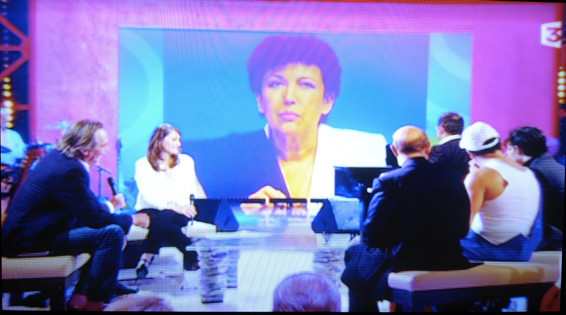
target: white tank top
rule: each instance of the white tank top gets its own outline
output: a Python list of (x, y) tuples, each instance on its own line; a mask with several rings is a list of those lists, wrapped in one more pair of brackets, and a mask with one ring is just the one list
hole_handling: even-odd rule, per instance
[(527, 168), (520, 170), (498, 159), (491, 159), (486, 162), (484, 166), (493, 169), (499, 173), (508, 184), (501, 195), (493, 200), (486, 200), (484, 206), (473, 219), (471, 227), (472, 231), (480, 235), (491, 243), (497, 245), (501, 244), (521, 234), (528, 237), (539, 210), (541, 194), (538, 182), (533, 172)]

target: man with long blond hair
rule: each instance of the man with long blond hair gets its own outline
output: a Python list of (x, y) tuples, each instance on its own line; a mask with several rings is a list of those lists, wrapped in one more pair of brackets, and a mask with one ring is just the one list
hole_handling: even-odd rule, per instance
[(41, 160), (24, 182), (14, 197), (8, 210), (8, 216), (2, 230), (2, 256), (15, 256), (22, 253), (49, 251), (53, 255), (90, 253), (92, 257), (81, 276), (67, 307), (77, 310), (102, 310), (115, 294), (121, 254), (126, 235), (132, 224), (143, 227), (149, 226), (149, 218), (147, 214), (139, 213), (134, 215), (120, 214), (111, 214), (109, 207), (121, 208), (125, 206), (124, 196), (120, 194), (111, 197), (108, 205), (101, 204), (89, 186), (89, 169), (99, 163), (101, 157), (108, 149), (108, 136), (101, 122), (89, 120), (81, 120), (73, 125), (54, 150)]

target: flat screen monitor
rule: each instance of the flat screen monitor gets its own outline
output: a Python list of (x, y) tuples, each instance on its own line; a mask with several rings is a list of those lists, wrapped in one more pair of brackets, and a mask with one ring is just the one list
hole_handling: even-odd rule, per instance
[(393, 169), (392, 167), (335, 167), (335, 195), (345, 197), (358, 198), (363, 203), (364, 207), (368, 205), (371, 195), (371, 191), (373, 180), (381, 175), (382, 173), (387, 172)]

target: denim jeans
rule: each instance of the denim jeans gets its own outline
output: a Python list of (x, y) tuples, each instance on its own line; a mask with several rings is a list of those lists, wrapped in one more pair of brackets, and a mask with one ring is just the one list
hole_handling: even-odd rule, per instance
[(76, 255), (86, 252), (91, 254), (91, 259), (83, 266), (78, 284), (75, 288), (75, 293), (86, 295), (90, 301), (104, 302), (108, 303), (115, 294), (116, 284), (120, 263), (122, 248), (125, 238), (124, 231), (117, 225), (112, 224), (98, 229), (94, 228), (84, 227), (73, 229), (61, 234), (57, 235), (52, 245), (53, 253), (57, 255), (68, 254)]
[(540, 212), (534, 223), (529, 236), (519, 235), (502, 244), (496, 245), (492, 244), (476, 233), (470, 230), (464, 239), (460, 241), (463, 251), (464, 256), (471, 261), (527, 261), (531, 259), (532, 254), (537, 248), (542, 239), (542, 218)]

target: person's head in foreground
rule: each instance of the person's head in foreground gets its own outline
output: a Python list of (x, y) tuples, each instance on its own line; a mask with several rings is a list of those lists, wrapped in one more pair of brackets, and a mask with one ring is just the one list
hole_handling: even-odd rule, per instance
[(282, 280), (274, 291), (273, 300), (273, 312), (341, 312), (341, 295), (336, 285), (326, 276), (322, 274), (311, 272), (304, 272), (291, 275)]
[(113, 300), (103, 311), (133, 312), (170, 312), (174, 311), (173, 307), (163, 298), (151, 295), (148, 293), (141, 293), (123, 295)]

